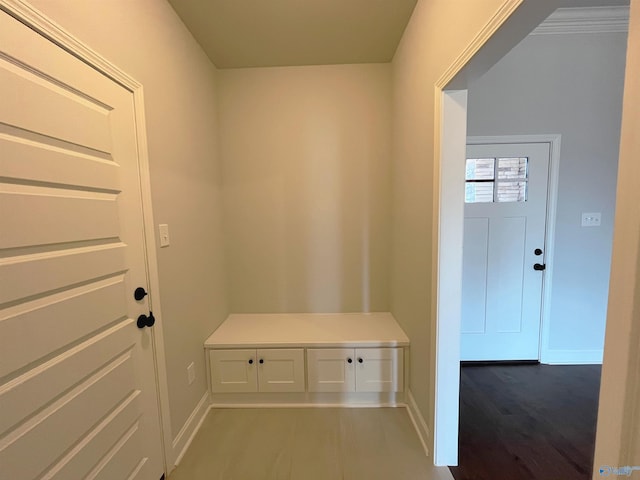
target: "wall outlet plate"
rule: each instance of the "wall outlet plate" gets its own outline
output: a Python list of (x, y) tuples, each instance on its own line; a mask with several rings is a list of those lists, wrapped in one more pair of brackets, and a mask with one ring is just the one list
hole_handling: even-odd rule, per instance
[(599, 227), (601, 224), (601, 212), (591, 212), (589, 213), (582, 213), (582, 218), (581, 227)]

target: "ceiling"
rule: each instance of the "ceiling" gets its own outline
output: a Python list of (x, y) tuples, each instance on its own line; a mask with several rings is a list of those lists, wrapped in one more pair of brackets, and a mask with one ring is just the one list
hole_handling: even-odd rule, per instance
[[(229, 68), (390, 62), (415, 6), (417, 0), (168, 0), (172, 6), (215, 65), (219, 68)], [(550, 0), (561, 7), (581, 7), (627, 5), (630, 0)]]
[(168, 0), (217, 68), (225, 68), (358, 63), (381, 63), (391, 61), (417, 0), (324, 0), (320, 1), (300, 0)]

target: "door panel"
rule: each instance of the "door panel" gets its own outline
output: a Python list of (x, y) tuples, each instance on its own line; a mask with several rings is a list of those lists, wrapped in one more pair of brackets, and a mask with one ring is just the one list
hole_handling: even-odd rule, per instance
[[(62, 397), (50, 403), (46, 408), (24, 422), (3, 438), (0, 450), (0, 463), (7, 472), (14, 472), (8, 478), (15, 480), (24, 480), (33, 479), (49, 465), (75, 444), (78, 439), (100, 420), (103, 414), (119, 403), (131, 393), (130, 386), (133, 382), (132, 352), (129, 351), (112, 360), (97, 372), (83, 380), (81, 384), (70, 390)], [(24, 455), (27, 450), (29, 455)]]
[(118, 165), (112, 161), (110, 154), (94, 151), (78, 145), (57, 141), (56, 139), (6, 125), (0, 123), (0, 150), (4, 155), (0, 167), (0, 177), (15, 178), (40, 182), (72, 185), (97, 189), (115, 191), (120, 190)]
[[(28, 131), (43, 133), (60, 140), (94, 149), (103, 152), (111, 152), (110, 125), (110, 107), (80, 92), (67, 83), (59, 82), (33, 66), (24, 64), (19, 58), (13, 57), (9, 59), (0, 59), (0, 83), (6, 91), (11, 91), (12, 95), (3, 96), (3, 100), (0, 104), (0, 118), (3, 118), (3, 123), (15, 126)], [(72, 122), (61, 121), (60, 112), (64, 112), (76, 121)], [(40, 107), (47, 105), (46, 110)]]
[[(0, 365), (0, 378), (44, 357), (50, 352), (57, 350), (126, 316), (127, 312), (119, 300), (125, 295), (124, 276), (119, 276), (41, 298), (12, 307), (6, 308), (0, 320), (0, 351), (4, 352), (3, 361)], [(29, 348), (24, 348), (24, 338), (29, 338)], [(48, 335), (37, 335), (42, 331), (46, 331)]]
[(491, 218), (490, 237), (489, 264), (493, 267), (488, 271), (487, 281), (489, 290), (493, 293), (488, 299), (487, 306), (487, 315), (495, 324), (490, 326), (492, 330), (501, 333), (519, 333), (522, 329), (522, 311), (524, 267), (523, 254), (525, 245), (526, 225), (526, 217)]
[(485, 305), (487, 292), (488, 253), (489, 237), (489, 218), (470, 218), (465, 220), (464, 226), (463, 275), (463, 282), (473, 286), (473, 288), (466, 288), (466, 300), (462, 305), (462, 315), (461, 332), (466, 333), (486, 333), (486, 308), (476, 308), (477, 305)]
[(6, 431), (28, 417), (30, 413), (44, 407), (47, 402), (47, 397), (40, 395), (31, 395), (32, 392), (47, 392), (49, 397), (57, 397), (73, 387), (73, 381), (77, 378), (85, 378), (101, 367), (104, 358), (116, 358), (127, 346), (128, 334), (127, 330), (130, 325), (119, 324), (69, 350), (65, 356), (59, 356), (43, 364), (27, 378), (14, 386), (0, 392), (0, 409), (4, 413), (0, 420), (0, 432)]
[(70, 452), (61, 459), (49, 471), (48, 480), (65, 480), (75, 478), (84, 478), (101, 460), (106, 452), (121, 439), (125, 437), (127, 433), (132, 427), (136, 426), (138, 414), (141, 408), (139, 392), (134, 392), (120, 403), (116, 409), (99, 424)]
[(134, 478), (157, 480), (164, 473), (151, 330), (137, 328), (135, 319), (150, 309), (150, 297), (137, 303), (132, 296), (136, 286), (147, 286), (133, 94), (8, 15), (0, 11), (0, 133), (0, 346), (0, 463), (3, 475), (14, 480), (40, 478)]
[(466, 181), (464, 233), (461, 338), (461, 359), (465, 361), (484, 360), (538, 360), (539, 349), (543, 272), (532, 269), (535, 263), (544, 264), (544, 256), (535, 256), (535, 248), (544, 249), (550, 145), (546, 143), (526, 144), (467, 145), (468, 161)]
[[(0, 190), (0, 201), (3, 211), (3, 234), (0, 238), (0, 248), (13, 248), (31, 244), (38, 245), (115, 238), (119, 235), (119, 222), (116, 195), (97, 192), (68, 191), (62, 194), (59, 188), (52, 188), (17, 185), (1, 185)], [(31, 212), (28, 218), (23, 217), (25, 211)]]

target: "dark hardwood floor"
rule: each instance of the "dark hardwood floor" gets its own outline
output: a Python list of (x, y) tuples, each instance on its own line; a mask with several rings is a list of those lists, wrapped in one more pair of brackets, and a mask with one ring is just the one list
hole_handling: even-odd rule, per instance
[(591, 480), (601, 366), (597, 365), (561, 366), (537, 365), (516, 365), (462, 366), (461, 371), (460, 432), (459, 441), (459, 466), (449, 468), (456, 480)]

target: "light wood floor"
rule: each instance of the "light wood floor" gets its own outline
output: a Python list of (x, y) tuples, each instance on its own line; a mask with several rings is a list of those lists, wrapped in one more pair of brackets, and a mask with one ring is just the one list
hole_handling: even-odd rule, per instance
[(169, 476), (169, 480), (404, 480), (446, 480), (452, 478), (446, 468), (432, 467), (432, 459), (426, 456), (406, 410), (402, 408), (303, 408), (281, 409), (269, 408), (265, 409), (212, 409), (180, 464)]

